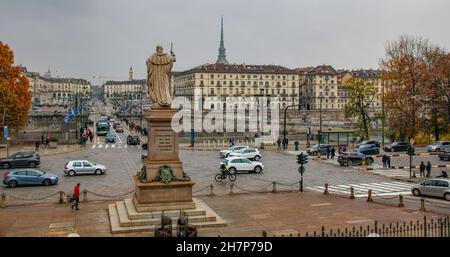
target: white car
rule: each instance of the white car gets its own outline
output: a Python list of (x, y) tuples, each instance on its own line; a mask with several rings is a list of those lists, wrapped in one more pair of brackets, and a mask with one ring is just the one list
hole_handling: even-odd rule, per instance
[(430, 152), (438, 152), (444, 148), (450, 147), (450, 141), (438, 141), (434, 144), (428, 145), (427, 147), (427, 151)]
[(248, 146), (233, 146), (229, 148), (224, 150), (221, 150), (219, 155), (223, 158), (227, 158), (228, 157), (230, 153), (241, 150), (241, 149), (248, 148)]
[(259, 173), (264, 169), (264, 165), (260, 162), (256, 161), (252, 161), (246, 158), (242, 157), (231, 157), (224, 159), (220, 164), (220, 165), (225, 164), (226, 167), (230, 173), (231, 174), (235, 174), (236, 172), (240, 172), (242, 171)]
[(231, 152), (229, 155), (229, 157), (243, 157), (252, 160), (259, 161), (261, 158), (261, 154), (258, 149), (252, 148), (244, 148), (240, 150), (235, 152)]

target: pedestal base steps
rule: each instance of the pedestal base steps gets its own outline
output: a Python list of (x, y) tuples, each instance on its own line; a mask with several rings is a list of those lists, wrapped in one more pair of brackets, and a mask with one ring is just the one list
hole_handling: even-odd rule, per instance
[(155, 206), (153, 205), (138, 204), (136, 200), (130, 198), (123, 201), (118, 201), (114, 204), (108, 206), (112, 234), (139, 232), (154, 232), (155, 229), (160, 226), (162, 209), (164, 211), (164, 215), (172, 218), (172, 228), (176, 231), (177, 226), (176, 222), (180, 214), (180, 210), (184, 211), (188, 217), (190, 225), (196, 225), (200, 234), (203, 228), (210, 228), (226, 226), (226, 222), (206, 204), (202, 201), (192, 197), (193, 202), (187, 203), (181, 202)]

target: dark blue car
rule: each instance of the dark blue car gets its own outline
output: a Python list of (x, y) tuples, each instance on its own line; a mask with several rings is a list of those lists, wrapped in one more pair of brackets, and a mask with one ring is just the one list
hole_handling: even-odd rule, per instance
[(9, 187), (13, 188), (19, 185), (41, 185), (48, 186), (57, 184), (59, 180), (58, 176), (53, 174), (44, 172), (36, 169), (15, 169), (5, 173), (3, 183)]
[(115, 143), (116, 141), (116, 135), (111, 133), (110, 133), (106, 135), (105, 140), (106, 143)]

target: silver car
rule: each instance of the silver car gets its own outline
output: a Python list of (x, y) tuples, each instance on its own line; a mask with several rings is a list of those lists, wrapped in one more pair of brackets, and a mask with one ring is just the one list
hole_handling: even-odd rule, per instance
[(230, 153), (238, 151), (245, 148), (248, 148), (248, 146), (233, 146), (227, 149), (223, 150), (220, 151), (219, 156), (223, 158), (227, 158), (228, 157)]
[(72, 160), (67, 163), (64, 168), (64, 173), (70, 176), (73, 176), (79, 174), (92, 174), (99, 175), (104, 174), (107, 170), (107, 169), (104, 165), (93, 163), (89, 161), (85, 160)]
[(434, 179), (429, 179), (420, 183), (420, 184), (415, 185), (411, 188), (413, 195), (418, 196), (424, 195), (425, 196), (431, 196), (443, 198), (448, 201), (450, 201), (450, 179), (446, 178), (432, 178)]
[(450, 146), (450, 141), (438, 141), (434, 144), (428, 145), (427, 147), (427, 151), (430, 152), (438, 152), (442, 150), (444, 148), (446, 148)]

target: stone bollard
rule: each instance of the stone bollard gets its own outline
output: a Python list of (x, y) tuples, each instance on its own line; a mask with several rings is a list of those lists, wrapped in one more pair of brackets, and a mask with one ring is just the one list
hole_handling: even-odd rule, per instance
[(401, 193), (399, 196), (399, 201), (398, 208), (403, 208), (404, 206), (403, 200), (403, 196)]
[(232, 182), (230, 185), (230, 192), (229, 193), (230, 195), (234, 193), (233, 191), (234, 185)]
[(63, 198), (64, 192), (63, 191), (59, 191), (59, 204), (63, 204), (64, 202)]
[(87, 200), (87, 190), (83, 190), (83, 202), (86, 202)]
[(273, 186), (272, 193), (276, 193), (277, 189), (276, 188), (276, 181), (273, 181), (272, 184)]
[(6, 196), (6, 195), (2, 193), (0, 197), (0, 208), (5, 208)]
[(213, 190), (214, 188), (214, 187), (211, 183), (210, 187), (210, 191), (209, 196), (214, 196), (215, 195)]
[(370, 189), (369, 188), (368, 193), (367, 202), (373, 202), (372, 195), (372, 190)]
[(354, 192), (354, 188), (352, 187), (350, 187), (350, 195), (349, 199), (355, 199)]
[(325, 189), (323, 194), (325, 195), (329, 195), (328, 187), (328, 183), (325, 184)]
[(425, 205), (425, 199), (423, 198), (421, 198), (421, 206), (419, 210), (420, 211), (426, 212)]

